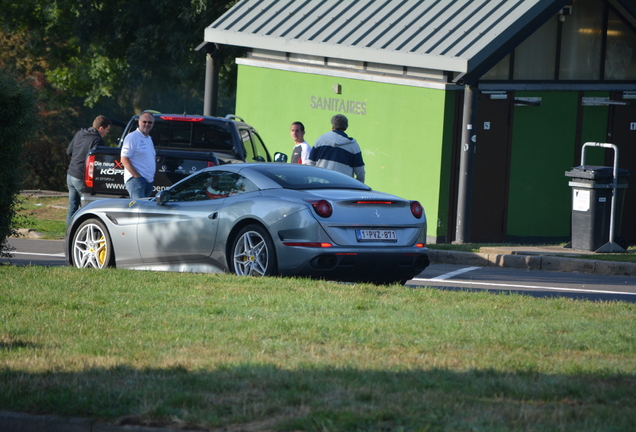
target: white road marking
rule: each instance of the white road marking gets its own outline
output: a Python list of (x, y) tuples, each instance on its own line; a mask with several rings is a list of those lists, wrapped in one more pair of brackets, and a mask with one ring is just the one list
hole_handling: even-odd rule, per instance
[(10, 252), (10, 254), (15, 255), (24, 255), (43, 256), (60, 257), (64, 257), (65, 256), (64, 253), (52, 254), (38, 253), (18, 252)]
[[(611, 294), (636, 295), (636, 293), (630, 292), (615, 291), (593, 290), (588, 289), (566, 288), (544, 286), (526, 285), (508, 284), (488, 283), (484, 282), (462, 281), (457, 281), (458, 284), (477, 285), (485, 286), (502, 287), (515, 288), (530, 289), (553, 290), (557, 291), (578, 292), (592, 293)], [(414, 278), (413, 281), (426, 282), (432, 282), (439, 281), (439, 277), (430, 279)], [(453, 283), (449, 281), (448, 283)]]
[[(448, 279), (461, 274), (476, 270), (480, 268), (481, 267), (469, 267), (461, 269), (451, 272), (435, 277), (431, 279), (425, 279), (428, 280), (443, 280)], [(413, 279), (416, 280), (424, 280), (422, 279)]]

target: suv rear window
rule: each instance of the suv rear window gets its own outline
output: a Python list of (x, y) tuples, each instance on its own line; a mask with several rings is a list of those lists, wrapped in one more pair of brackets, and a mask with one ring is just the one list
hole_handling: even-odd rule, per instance
[[(170, 121), (155, 117), (155, 124), (150, 133), (155, 147), (216, 151), (229, 151), (233, 150), (232, 140), (230, 131), (227, 125), (223, 124), (211, 124), (202, 122), (186, 121)], [(131, 132), (137, 128), (138, 124), (134, 122)]]

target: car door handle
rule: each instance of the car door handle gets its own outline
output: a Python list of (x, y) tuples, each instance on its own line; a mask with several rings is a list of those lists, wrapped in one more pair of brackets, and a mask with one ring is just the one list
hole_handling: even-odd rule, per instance
[(218, 212), (215, 212), (211, 214), (207, 217), (209, 218), (207, 219), (214, 220), (217, 218), (218, 214)]

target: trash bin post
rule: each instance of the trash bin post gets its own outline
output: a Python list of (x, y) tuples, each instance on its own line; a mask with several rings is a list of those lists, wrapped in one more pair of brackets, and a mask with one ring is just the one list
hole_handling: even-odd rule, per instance
[[(616, 145), (608, 143), (602, 143), (588, 142), (583, 145), (581, 156), (581, 166), (574, 168), (570, 171), (566, 172), (566, 176), (571, 177), (573, 181), (569, 183), (573, 188), (572, 227), (572, 241), (564, 247), (585, 250), (592, 250), (598, 252), (626, 252), (625, 248), (615, 242), (615, 234), (620, 228), (623, 198), (630, 171), (618, 169), (618, 149)], [(585, 150), (590, 147), (597, 147), (610, 148), (614, 150), (614, 160), (613, 167), (585, 166)], [(605, 207), (606, 199), (610, 199), (610, 208)], [(607, 219), (609, 219), (609, 234), (607, 230)], [(609, 240), (605, 245), (605, 239)], [(619, 176), (621, 181), (619, 186)]]
[(612, 197), (610, 209), (610, 217), (609, 242), (599, 248), (596, 252), (626, 252), (626, 250), (614, 242), (615, 234), (616, 204), (618, 176), (618, 166), (619, 150), (616, 145), (608, 143), (598, 143), (588, 142), (583, 145), (581, 159), (581, 165), (585, 165), (585, 147), (597, 147), (610, 148), (614, 150), (613, 176), (612, 183)]

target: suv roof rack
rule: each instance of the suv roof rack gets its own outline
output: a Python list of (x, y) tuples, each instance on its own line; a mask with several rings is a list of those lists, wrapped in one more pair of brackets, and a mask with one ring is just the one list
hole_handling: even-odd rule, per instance
[(227, 120), (232, 120), (237, 119), (242, 122), (245, 122), (244, 119), (236, 115), (232, 114), (227, 114), (224, 118)]

